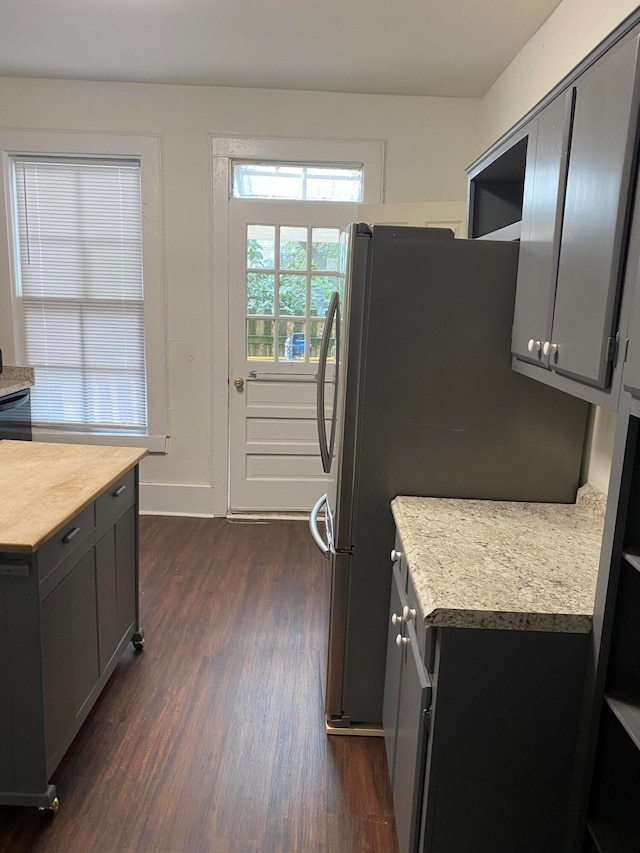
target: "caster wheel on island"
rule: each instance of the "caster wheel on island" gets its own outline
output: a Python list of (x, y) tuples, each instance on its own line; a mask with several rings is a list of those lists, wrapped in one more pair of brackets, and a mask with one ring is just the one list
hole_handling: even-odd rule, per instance
[(145, 630), (141, 629), (135, 632), (132, 638), (132, 643), (136, 651), (142, 651), (145, 644), (144, 631)]
[(57, 795), (52, 801), (50, 805), (46, 807), (41, 805), (38, 811), (47, 812), (54, 814), (59, 810), (60, 803)]

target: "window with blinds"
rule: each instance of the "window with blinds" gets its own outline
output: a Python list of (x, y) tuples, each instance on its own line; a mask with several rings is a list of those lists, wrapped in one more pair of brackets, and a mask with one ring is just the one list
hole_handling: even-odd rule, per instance
[(77, 432), (146, 434), (147, 427), (140, 161), (128, 160), (31, 156), (12, 156), (12, 166), (16, 255), (16, 297), (23, 324), (25, 362), (36, 368), (37, 383), (32, 390), (33, 424)]

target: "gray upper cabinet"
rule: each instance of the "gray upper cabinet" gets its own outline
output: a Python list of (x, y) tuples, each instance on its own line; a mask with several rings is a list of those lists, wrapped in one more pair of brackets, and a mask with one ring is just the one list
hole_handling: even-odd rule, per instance
[(616, 313), (629, 201), (627, 190), (630, 185), (637, 124), (637, 83), (638, 37), (635, 36), (612, 49), (577, 81), (574, 107), (552, 337), (552, 343), (559, 347), (551, 363), (558, 372), (579, 377), (601, 388), (607, 387), (610, 359), (609, 338), (615, 335)]
[(630, 205), (628, 192), (633, 176), (638, 107), (638, 38), (635, 34), (612, 47), (548, 105), (537, 118), (536, 151), (532, 172), (527, 174), (523, 204), (522, 240), (512, 347), (515, 356), (603, 390), (610, 384), (615, 348), (622, 267)]
[(529, 126), (529, 153), (525, 175), (517, 288), (512, 341), (512, 352), (518, 357), (534, 363), (541, 363), (544, 357), (542, 352), (543, 342), (551, 339), (562, 216), (572, 101), (571, 93), (563, 93), (555, 98)]

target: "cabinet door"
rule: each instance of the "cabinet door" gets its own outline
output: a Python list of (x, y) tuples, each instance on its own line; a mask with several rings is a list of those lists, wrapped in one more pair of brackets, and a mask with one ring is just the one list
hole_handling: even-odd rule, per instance
[(628, 331), (629, 340), (627, 358), (624, 366), (623, 383), (625, 389), (629, 391), (635, 396), (640, 396), (640, 268), (636, 278)]
[(98, 642), (96, 626), (96, 594), (94, 552), (92, 548), (41, 603), (41, 634), (43, 666), (46, 747), (48, 763), (57, 761), (66, 747), (77, 716), (98, 679)]
[(558, 372), (579, 378), (603, 389), (609, 381), (608, 339), (614, 335), (623, 249), (628, 213), (628, 194), (635, 143), (637, 111), (637, 91), (636, 78), (638, 38), (633, 37), (612, 48), (577, 80), (571, 137), (553, 326), (551, 341), (559, 347), (550, 364)]
[(105, 669), (124, 636), (135, 622), (135, 604), (136, 600), (135, 579), (135, 562), (136, 558), (135, 537), (135, 520), (136, 506), (130, 508), (98, 542), (96, 546), (96, 567), (97, 589), (98, 624), (100, 671)]
[[(397, 636), (402, 634), (402, 624), (397, 617), (401, 616), (406, 599), (403, 595), (401, 574), (398, 569), (399, 564), (395, 563), (393, 568), (388, 629), (387, 655), (383, 704), (383, 724), (386, 753), (390, 779), (393, 787), (399, 699), (403, 654), (396, 642)], [(396, 618), (394, 625), (394, 614)]]
[[(532, 126), (529, 136), (529, 151), (526, 171), (512, 343), (512, 352), (519, 358), (546, 366), (547, 361), (542, 352), (542, 346), (551, 336), (564, 191), (566, 178), (567, 152), (573, 96), (569, 91), (558, 96), (546, 107)], [(534, 350), (529, 350), (529, 340), (535, 341)]]
[(418, 644), (413, 624), (409, 622), (403, 628), (407, 642), (403, 650), (403, 664), (398, 712), (397, 736), (393, 790), (394, 808), (400, 853), (415, 853), (418, 842), (425, 768), (425, 757), (428, 731), (426, 715), (431, 703), (431, 684), (418, 650)]

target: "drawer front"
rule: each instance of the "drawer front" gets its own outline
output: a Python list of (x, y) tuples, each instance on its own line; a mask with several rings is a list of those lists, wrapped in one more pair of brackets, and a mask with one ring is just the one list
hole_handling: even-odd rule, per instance
[(63, 561), (70, 555), (79, 550), (84, 543), (94, 535), (95, 515), (94, 504), (91, 503), (38, 549), (38, 558), (39, 576), (41, 581)]
[(136, 469), (134, 468), (121, 477), (96, 499), (96, 524), (99, 536), (107, 528), (111, 527), (135, 502), (136, 482)]

